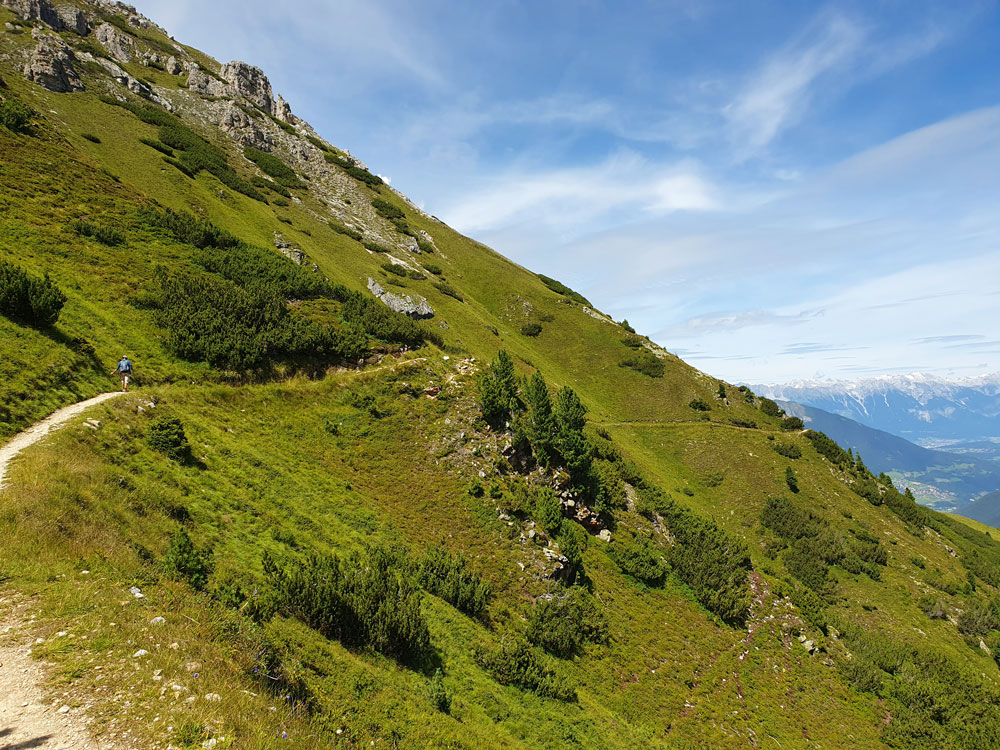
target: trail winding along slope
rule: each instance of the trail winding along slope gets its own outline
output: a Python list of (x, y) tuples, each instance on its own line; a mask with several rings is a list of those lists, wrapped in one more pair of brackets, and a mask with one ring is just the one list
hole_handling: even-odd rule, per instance
[(5, 486), (5, 476), (9, 463), (23, 450), (39, 441), (48, 434), (64, 425), (68, 420), (95, 405), (124, 394), (120, 392), (108, 392), (65, 407), (58, 410), (43, 420), (17, 435), (6, 444), (0, 447), (0, 490)]

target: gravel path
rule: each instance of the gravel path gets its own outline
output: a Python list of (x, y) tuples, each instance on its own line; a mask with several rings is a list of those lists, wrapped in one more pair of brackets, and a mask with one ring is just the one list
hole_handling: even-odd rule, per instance
[[(6, 471), (10, 461), (18, 455), (21, 451), (45, 437), (48, 433), (64, 425), (68, 420), (95, 405), (124, 394), (120, 392), (109, 392), (68, 406), (58, 410), (43, 420), (17, 435), (7, 443), (0, 447), (0, 489), (4, 488)], [(0, 745), (0, 750), (7, 750), (7, 746)]]
[(81, 708), (47, 698), (42, 688), (44, 681), (44, 666), (30, 656), (33, 641), (30, 636), (24, 633), (18, 623), (23, 622), (25, 614), (23, 607), (7, 608), (12, 602), (0, 602), (4, 610), (0, 622), (0, 750), (25, 750), (30, 747), (48, 750), (110, 750), (114, 745), (93, 739), (87, 728), (88, 720)]

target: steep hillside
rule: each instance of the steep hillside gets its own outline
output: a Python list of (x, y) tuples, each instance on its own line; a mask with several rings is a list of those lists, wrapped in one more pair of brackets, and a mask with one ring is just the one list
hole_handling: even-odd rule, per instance
[(890, 474), (899, 485), (911, 488), (918, 501), (941, 510), (963, 513), (970, 502), (1000, 487), (1000, 465), (971, 455), (957, 455), (947, 451), (924, 448), (892, 434), (865, 426), (853, 420), (817, 408), (785, 401), (778, 402), (787, 413), (802, 418), (807, 426), (826, 433), (844, 447), (862, 456), (869, 468), (876, 472)]
[(701, 373), (598, 312), (572, 290), (528, 271), (425, 214), (293, 114), (260, 71), (243, 63), (219, 64), (120, 4), (3, 0), (0, 21), (0, 439), (6, 440), (57, 408), (117, 387), (108, 373), (124, 352), (137, 364), (131, 393), (99, 406), (17, 457), (0, 492), (0, 588), (19, 608), (59, 702), (92, 718), (91, 731), (118, 747), (450, 747), (454, 748), (821, 747), (982, 748), (1000, 746), (1000, 546), (987, 530), (919, 506), (820, 433), (804, 430), (770, 401)]

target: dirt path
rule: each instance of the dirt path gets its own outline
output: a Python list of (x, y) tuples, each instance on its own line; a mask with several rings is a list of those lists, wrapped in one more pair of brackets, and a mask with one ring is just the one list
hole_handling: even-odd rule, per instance
[(18, 624), (26, 619), (23, 605), (7, 609), (13, 602), (0, 600), (0, 684), (0, 750), (24, 750), (28, 748), (38, 748), (44, 750), (110, 750), (114, 745), (94, 739), (87, 729), (88, 720), (82, 708), (47, 698), (41, 686), (45, 680), (44, 665), (30, 657), (33, 640)]
[[(121, 392), (109, 392), (68, 406), (58, 410), (31, 427), (18, 434), (7, 443), (0, 447), (0, 489), (4, 488), (6, 470), (11, 460), (17, 456), (21, 451), (39, 441), (52, 431), (64, 425), (68, 420), (95, 405), (125, 394)], [(0, 746), (0, 750), (6, 750), (7, 746)]]

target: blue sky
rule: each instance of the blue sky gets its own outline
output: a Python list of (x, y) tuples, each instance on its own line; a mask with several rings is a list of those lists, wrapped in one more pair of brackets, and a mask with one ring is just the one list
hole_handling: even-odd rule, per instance
[(180, 39), (222, 60), (239, 59), (261, 66), (294, 109), (331, 142), (352, 152), (426, 210), (533, 270), (554, 276), (705, 371), (731, 381), (780, 382), (803, 377), (852, 378), (882, 373), (921, 371), (960, 376), (1000, 370), (1000, 15), (996, 2), (650, 2), (548, 1), (421, 2), (288, 0), (139, 0), (137, 7)]

